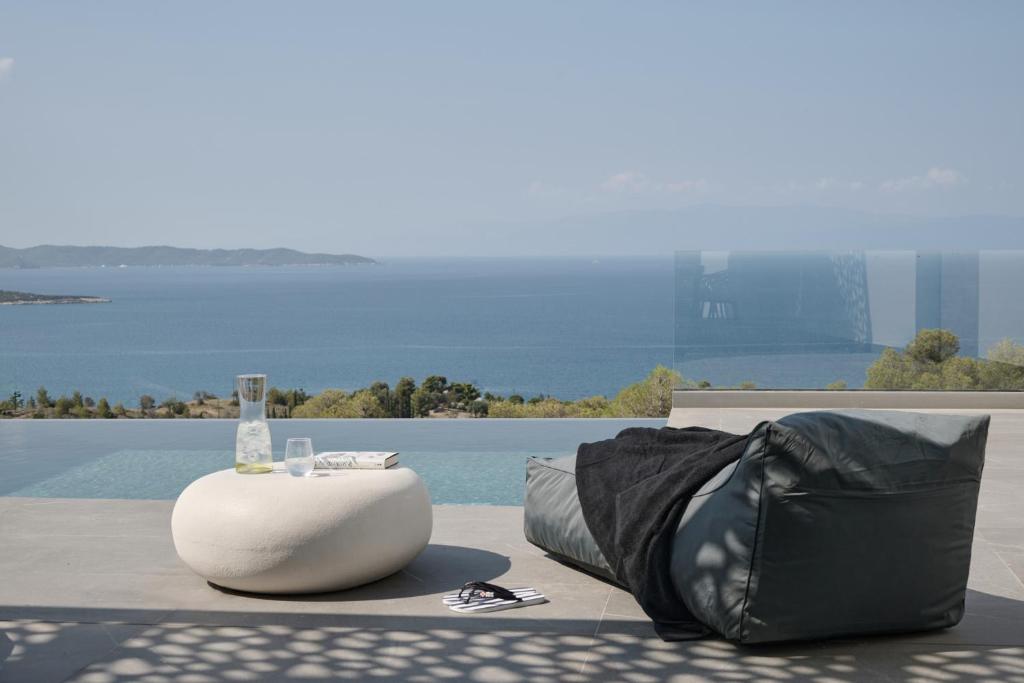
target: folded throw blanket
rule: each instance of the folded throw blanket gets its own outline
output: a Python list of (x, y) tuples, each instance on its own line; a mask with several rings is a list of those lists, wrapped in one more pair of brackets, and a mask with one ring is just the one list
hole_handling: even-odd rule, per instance
[(654, 621), (657, 632), (664, 640), (681, 640), (704, 636), (710, 631), (693, 617), (674, 589), (669, 572), (673, 536), (683, 513), (692, 496), (726, 465), (740, 458), (750, 437), (697, 427), (679, 429), (667, 428), (628, 428), (612, 439), (581, 445), (578, 450), (576, 464), (577, 487), (584, 519), (598, 546), (621, 584), (629, 589), (645, 612)]

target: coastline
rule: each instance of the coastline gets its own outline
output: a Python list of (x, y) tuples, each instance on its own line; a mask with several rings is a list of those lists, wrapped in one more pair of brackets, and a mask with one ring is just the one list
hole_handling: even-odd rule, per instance
[(92, 304), (111, 303), (112, 299), (101, 297), (89, 297), (85, 296), (81, 297), (70, 296), (68, 297), (55, 297), (51, 299), (22, 299), (10, 301), (0, 301), (0, 306), (33, 305), (85, 304)]

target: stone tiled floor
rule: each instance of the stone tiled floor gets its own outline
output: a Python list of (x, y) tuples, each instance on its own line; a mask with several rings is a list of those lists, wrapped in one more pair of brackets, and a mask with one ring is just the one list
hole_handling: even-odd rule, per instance
[[(0, 498), (0, 681), (178, 682), (336, 679), (435, 681), (748, 681), (1024, 681), (1024, 454), (1024, 415), (1007, 412), (995, 414), (980, 505), (966, 617), (956, 629), (897, 637), (740, 647), (715, 639), (686, 643), (660, 642), (628, 593), (553, 561), (522, 538), (522, 508), (437, 506), (431, 546), (403, 572), (371, 585), (342, 593), (294, 598), (253, 597), (216, 590), (188, 571), (175, 557), (169, 534), (170, 502)], [(549, 604), (488, 615), (460, 616), (442, 609), (438, 596), (469, 579), (494, 579), (505, 585), (533, 585), (550, 596)], [(767, 415), (766, 411), (721, 412), (700, 419), (736, 430)]]

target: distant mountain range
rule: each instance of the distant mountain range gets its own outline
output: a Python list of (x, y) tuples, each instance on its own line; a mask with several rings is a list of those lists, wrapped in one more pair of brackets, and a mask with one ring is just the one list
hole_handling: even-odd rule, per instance
[(41, 245), (22, 249), (0, 246), (0, 268), (82, 267), (119, 266), (258, 266), (309, 265), (351, 265), (376, 263), (373, 259), (351, 254), (306, 253), (290, 249), (193, 249), (164, 246), (153, 246), (129, 248), (97, 246), (69, 246)]

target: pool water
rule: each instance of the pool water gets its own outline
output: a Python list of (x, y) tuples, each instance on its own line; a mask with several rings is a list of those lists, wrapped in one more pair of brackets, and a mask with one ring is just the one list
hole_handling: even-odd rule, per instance
[[(42, 420), (20, 421), (0, 421), (0, 496), (173, 500), (192, 481), (210, 472), (233, 467), (235, 420)], [(522, 505), (526, 460), (531, 457), (554, 457), (574, 453), (579, 443), (609, 438), (628, 426), (663, 426), (665, 420), (275, 420), (270, 422), (276, 460), (282, 460), (285, 438), (311, 436), (315, 450), (398, 450), (400, 463), (415, 470), (423, 478), (435, 504)]]

